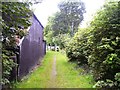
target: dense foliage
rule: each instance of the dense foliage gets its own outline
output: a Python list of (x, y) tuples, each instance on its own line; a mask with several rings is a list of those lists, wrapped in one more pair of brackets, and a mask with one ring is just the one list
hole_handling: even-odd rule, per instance
[(79, 29), (79, 30), (69, 42), (66, 48), (66, 52), (68, 57), (70, 61), (77, 61), (79, 65), (80, 64), (87, 64), (87, 60), (89, 51), (86, 49), (88, 49), (88, 45), (87, 42), (89, 33), (90, 32), (85, 32), (85, 30), (87, 31), (87, 29), (83, 29)]
[(81, 30), (75, 35), (72, 42), (70, 42), (70, 43), (66, 50), (68, 56), (70, 60), (74, 60), (79, 62), (77, 63), (85, 64), (89, 64), (93, 71), (94, 78), (97, 82), (95, 85), (95, 87), (99, 87), (103, 88), (109, 87), (120, 88), (120, 3), (118, 2), (109, 2), (104, 5), (104, 7), (99, 11), (98, 11), (94, 18), (91, 22), (90, 27), (86, 28), (88, 29)]
[(9, 81), (10, 75), (12, 69), (16, 64), (15, 62), (14, 64), (13, 58), (11, 57), (16, 56), (17, 52), (18, 54), (17, 47), (15, 37), (15, 35), (18, 35), (21, 39), (25, 34), (24, 29), (29, 28), (27, 27), (31, 25), (29, 18), (30, 20), (31, 14), (32, 14), (30, 9), (29, 8), (29, 3), (15, 2), (2, 2), (2, 24), (1, 22), (2, 26), (2, 35), (1, 39), (2, 43), (2, 60), (3, 66), (2, 70), (3, 70), (2, 78), (2, 82), (0, 83), (4, 84), (2, 85), (10, 83)]
[(60, 3), (59, 3), (58, 7), (59, 7), (60, 12), (57, 13), (54, 19), (52, 26), (52, 29), (55, 30), (53, 31), (57, 33), (57, 35), (62, 33), (62, 34), (66, 33), (70, 33), (71, 36), (75, 35), (74, 34), (78, 29), (79, 24), (80, 24), (83, 19), (83, 15), (85, 12), (85, 6), (83, 2), (81, 1), (65, 1)]

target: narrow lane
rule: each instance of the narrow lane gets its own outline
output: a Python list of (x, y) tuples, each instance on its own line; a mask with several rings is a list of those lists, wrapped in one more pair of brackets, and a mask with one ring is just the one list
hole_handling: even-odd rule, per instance
[(93, 84), (94, 84), (93, 82), (93, 78), (91, 74), (90, 73), (82, 74), (80, 74), (84, 72), (84, 70), (82, 68), (76, 69), (76, 64), (74, 63), (68, 62), (68, 59), (65, 54), (63, 54), (59, 52), (48, 51), (41, 64), (41, 66), (40, 66), (34, 71), (29, 75), (27, 76), (28, 78), (24, 80), (23, 81), (16, 84), (16, 88), (92, 88)]
[(53, 59), (52, 69), (50, 79), (50, 83), (49, 81), (50, 85), (49, 83), (49, 88), (53, 88), (56, 87), (56, 82), (55, 84), (56, 80), (55, 82), (57, 73), (56, 68), (56, 54)]

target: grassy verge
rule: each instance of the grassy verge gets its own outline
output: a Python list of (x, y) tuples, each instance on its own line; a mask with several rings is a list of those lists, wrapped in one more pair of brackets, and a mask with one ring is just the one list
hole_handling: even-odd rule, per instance
[[(15, 83), (17, 89), (18, 88), (52, 88), (50, 87), (55, 88), (91, 88), (93, 86), (93, 82), (94, 82), (91, 74), (81, 74), (79, 73), (83, 73), (83, 69), (79, 68), (81, 69), (75, 69), (76, 64), (74, 63), (68, 63), (67, 58), (67, 57), (59, 52), (48, 51), (41, 65), (42, 66), (40, 66), (32, 73), (28, 76), (28, 79), (23, 80), (23, 81), (16, 84)], [(55, 76), (55, 80), (51, 81), (52, 80), (51, 78), (51, 74), (52, 70), (54, 58), (56, 55), (56, 67), (57, 75)]]
[(66, 60), (68, 60), (67, 57), (64, 57), (66, 56), (59, 53), (56, 54), (57, 60), (57, 66), (56, 64), (57, 68), (57, 74), (56, 83), (56, 87), (67, 88), (92, 88), (92, 87), (94, 83), (92, 75), (88, 73), (89, 74), (80, 74), (84, 72), (85, 71), (81, 68), (77, 69), (76, 68), (75, 69), (76, 65), (75, 63), (71, 63)]
[(47, 53), (47, 54), (44, 58), (43, 62), (42, 62), (41, 66), (40, 66), (32, 73), (30, 74), (32, 75), (29, 75), (28, 79), (24, 80), (21, 82), (20, 82), (15, 85), (17, 89), (18, 88), (47, 88), (47, 87), (49, 83), (50, 77), (52, 66), (54, 54), (55, 53), (50, 51), (48, 52)]

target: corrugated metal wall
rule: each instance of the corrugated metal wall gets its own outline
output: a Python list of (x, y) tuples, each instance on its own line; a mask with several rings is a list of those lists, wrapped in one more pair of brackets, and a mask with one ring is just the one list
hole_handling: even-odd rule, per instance
[(19, 79), (20, 79), (24, 76), (28, 74), (31, 70), (32, 69), (37, 65), (38, 61), (42, 59), (46, 51), (45, 47), (46, 45), (44, 44), (46, 44), (44, 40), (43, 39), (43, 27), (36, 17), (37, 16), (33, 15), (33, 19), (32, 19), (33, 21), (31, 22), (33, 22), (30, 28), (28, 35), (24, 38), (20, 48), (20, 55), (19, 59), (20, 58), (19, 62), (18, 75)]

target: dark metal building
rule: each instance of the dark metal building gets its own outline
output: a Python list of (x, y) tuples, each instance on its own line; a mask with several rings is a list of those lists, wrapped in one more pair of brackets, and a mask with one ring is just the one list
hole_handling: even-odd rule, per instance
[(40, 22), (34, 14), (33, 15), (32, 20), (32, 24), (29, 30), (29, 31), (28, 35), (24, 37), (20, 46), (20, 51), (18, 63), (18, 71), (17, 69), (18, 75), (17, 73), (18, 79), (20, 79), (24, 76), (28, 74), (39, 62), (42, 59), (46, 52), (46, 42), (44, 41), (43, 34), (43, 30), (44, 28)]

